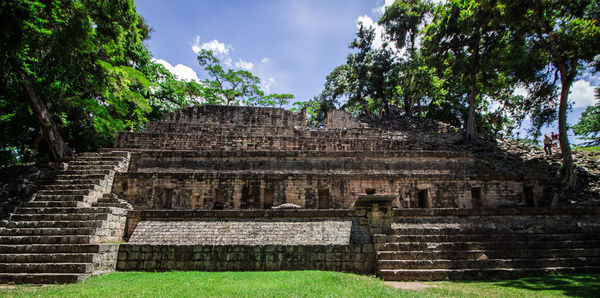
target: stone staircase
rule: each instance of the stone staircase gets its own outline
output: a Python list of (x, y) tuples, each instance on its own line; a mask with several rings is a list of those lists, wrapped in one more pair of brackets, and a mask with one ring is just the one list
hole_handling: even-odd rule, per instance
[(55, 179), (40, 187), (37, 194), (33, 200), (24, 204), (13, 214), (0, 230), (0, 283), (67, 283), (85, 279), (93, 275), (115, 270), (118, 245), (110, 242), (120, 242), (122, 238), (128, 205), (109, 195), (115, 173), (127, 170), (130, 156), (128, 152), (112, 152), (110, 153), (84, 153), (67, 162), (65, 169), (59, 171)]
[(503, 229), (493, 223), (482, 224), (462, 223), (414, 223), (392, 224), (391, 232), (385, 235), (385, 242), (377, 245), (377, 264), (379, 276), (385, 280), (466, 280), (470, 279), (513, 278), (546, 274), (552, 272), (600, 272), (600, 237), (597, 232), (597, 227), (587, 228), (576, 225), (546, 226), (531, 222), (532, 229), (524, 229), (517, 227)]

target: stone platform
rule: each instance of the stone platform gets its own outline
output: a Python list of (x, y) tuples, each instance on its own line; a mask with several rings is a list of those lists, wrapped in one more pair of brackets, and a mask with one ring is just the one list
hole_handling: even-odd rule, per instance
[[(180, 270), (332, 270), (377, 275), (388, 280), (477, 279), (514, 277), (554, 272), (598, 272), (600, 267), (600, 208), (568, 209), (538, 208), (548, 205), (552, 198), (551, 188), (542, 177), (534, 174), (508, 174), (497, 171), (485, 160), (466, 150), (456, 150), (454, 144), (462, 139), (461, 133), (450, 131), (385, 131), (359, 122), (343, 111), (330, 112), (326, 129), (306, 127), (303, 114), (280, 109), (220, 106), (197, 106), (164, 115), (161, 121), (148, 123), (144, 132), (121, 132), (117, 134), (114, 148), (104, 148), (98, 153), (85, 153), (68, 162), (56, 178), (40, 189), (35, 200), (19, 208), (0, 230), (0, 281), (20, 283), (72, 282), (115, 269), (155, 271)], [(298, 209), (270, 209), (284, 204)]]
[(462, 136), (459, 132), (390, 131), (369, 127), (342, 111), (330, 112), (326, 129), (309, 128), (304, 124), (302, 114), (279, 109), (223, 106), (198, 106), (166, 114), (161, 121), (149, 123), (144, 132), (117, 132), (115, 148), (102, 150), (125, 150), (133, 153), (129, 170), (116, 176), (112, 192), (131, 203), (135, 209), (266, 209), (285, 203), (292, 203), (308, 209), (352, 209), (357, 196), (365, 193), (392, 194), (398, 196), (392, 205), (397, 208), (486, 208), (528, 206), (544, 206), (551, 200), (541, 178), (536, 175), (509, 174), (496, 172), (486, 161), (475, 157), (471, 152), (451, 150), (453, 144), (460, 141)]

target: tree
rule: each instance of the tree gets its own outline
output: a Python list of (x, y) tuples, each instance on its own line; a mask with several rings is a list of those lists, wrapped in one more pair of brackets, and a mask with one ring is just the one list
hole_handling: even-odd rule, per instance
[(259, 86), (261, 82), (260, 78), (249, 72), (244, 70), (225, 69), (220, 65), (220, 61), (211, 51), (202, 49), (199, 53), (198, 58), (199, 63), (207, 72), (210, 78), (203, 81), (203, 97), (205, 103), (214, 104), (237, 105), (241, 104), (250, 105), (273, 106), (281, 106), (287, 103), (295, 97), (290, 94), (275, 94), (265, 95), (265, 92)]
[[(536, 72), (536, 76), (529, 76), (521, 75), (521, 79), (528, 85), (539, 86), (547, 86), (540, 89), (561, 85), (558, 106), (559, 138), (563, 160), (562, 183), (563, 191), (575, 189), (576, 185), (571, 149), (567, 136), (567, 120), (568, 98), (571, 86), (583, 67), (591, 63), (596, 55), (600, 54), (600, 28), (598, 2), (589, 0), (585, 1), (576, 1), (560, 0), (556, 1), (536, 0), (524, 0), (520, 1), (499, 1), (506, 9), (506, 21), (515, 35), (522, 35), (522, 47), (536, 54), (524, 56), (520, 61)], [(544, 102), (552, 102), (554, 98), (546, 97)], [(522, 59), (526, 57), (535, 57), (535, 61)]]
[(394, 102), (396, 85), (393, 73), (395, 66), (395, 56), (385, 43), (381, 48), (374, 48), (375, 30), (371, 27), (367, 27), (360, 23), (356, 38), (352, 42), (349, 47), (359, 52), (348, 54), (346, 63), (335, 68), (327, 77), (324, 89), (316, 100), (324, 101), (326, 106), (329, 101), (337, 105), (341, 99), (347, 99), (341, 108), (346, 109), (353, 113), (367, 117), (390, 110), (390, 103)]
[(502, 8), (493, 0), (476, 1), (472, 0), (450, 0), (437, 8), (431, 24), (427, 26), (424, 41), (425, 52), (442, 77), (452, 78), (448, 81), (454, 83), (455, 92), (461, 97), (466, 97), (468, 104), (468, 113), (465, 126), (465, 137), (467, 142), (477, 142), (476, 125), (476, 113), (478, 104), (483, 102), (485, 96), (507, 87), (506, 82), (502, 77), (501, 64), (508, 52), (507, 33), (501, 21)]
[(585, 136), (586, 139), (590, 140), (589, 145), (600, 145), (600, 103), (595, 104), (597, 105), (587, 107), (585, 111), (582, 114), (579, 123), (572, 127), (576, 135)]
[(426, 21), (426, 17), (432, 14), (434, 6), (431, 2), (418, 0), (401, 0), (395, 2), (389, 7), (385, 11), (378, 23), (384, 26), (391, 40), (395, 42), (396, 49), (405, 50), (404, 59), (399, 58), (395, 73), (397, 86), (396, 91), (402, 100), (399, 104), (403, 105), (406, 116), (413, 116), (415, 102), (418, 107), (418, 115), (422, 116), (421, 102), (426, 98), (432, 98), (439, 94), (439, 80), (435, 75), (432, 69), (425, 64), (425, 60), (420, 50), (417, 46), (421, 31), (421, 27), (425, 25)]
[[(150, 56), (143, 43), (143, 39), (149, 37), (149, 29), (136, 12), (133, 0), (102, 1), (98, 0), (55, 1), (27, 0), (8, 0), (0, 2), (0, 23), (3, 28), (0, 33), (0, 100), (3, 123), (21, 131), (16, 140), (2, 138), (2, 148), (14, 148), (22, 155), (31, 150), (40, 152), (46, 148), (53, 159), (58, 160), (72, 153), (65, 140), (87, 149), (106, 144), (114, 135), (114, 131), (129, 128), (140, 129), (153, 109), (149, 102), (152, 95), (152, 72), (159, 69), (150, 60)], [(22, 121), (32, 116), (36, 121)]]

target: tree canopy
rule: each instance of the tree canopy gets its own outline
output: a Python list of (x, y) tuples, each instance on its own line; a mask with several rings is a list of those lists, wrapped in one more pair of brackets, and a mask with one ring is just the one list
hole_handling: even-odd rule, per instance
[(99, 1), (95, 0), (61, 1), (38, 1), (10, 0), (0, 2), (0, 20), (3, 29), (0, 38), (0, 104), (2, 116), (0, 124), (3, 131), (13, 131), (2, 136), (0, 143), (4, 153), (23, 158), (33, 155), (49, 153), (54, 160), (69, 156), (73, 146), (80, 150), (87, 150), (108, 145), (117, 130), (140, 129), (149, 118), (162, 108), (164, 98), (154, 97), (152, 89), (174, 78), (163, 67), (152, 62), (142, 40), (149, 37), (150, 29), (137, 13), (132, 0)]
[[(532, 124), (531, 133), (535, 139), (539, 134), (541, 127), (558, 120), (560, 141), (563, 161), (563, 188), (565, 192), (576, 187), (570, 146), (567, 136), (568, 129), (566, 116), (569, 105), (569, 93), (574, 81), (581, 74), (600, 70), (600, 3), (591, 0), (573, 1), (520, 0), (516, 1), (492, 0), (450, 0), (436, 3), (426, 0), (398, 0), (386, 9), (379, 22), (385, 29), (383, 47), (374, 47), (374, 29), (360, 26), (346, 63), (335, 68), (328, 76), (322, 93), (304, 105), (313, 109), (312, 113), (317, 123), (323, 120), (324, 108), (339, 107), (360, 116), (385, 116), (390, 110), (408, 117), (424, 117), (464, 127), (466, 142), (477, 142), (480, 136), (510, 136), (516, 127), (529, 115)], [(574, 132), (597, 142), (599, 130), (598, 104), (587, 108), (578, 124), (573, 127)], [(517, 95), (515, 91), (519, 87), (528, 91), (526, 96)]]
[(202, 52), (198, 60), (212, 78), (201, 82), (179, 80), (160, 64), (154, 62), (144, 43), (150, 36), (151, 30), (144, 20), (137, 14), (133, 0), (7, 0), (0, 2), (0, 129), (0, 164), (5, 165), (17, 162), (31, 161), (46, 155), (55, 160), (69, 156), (73, 150), (87, 151), (111, 145), (116, 131), (143, 129), (147, 121), (159, 119), (162, 113), (194, 104), (236, 104), (281, 106), (294, 97), (289, 94), (265, 94), (259, 86), (261, 80), (249, 72), (223, 69), (212, 53)]

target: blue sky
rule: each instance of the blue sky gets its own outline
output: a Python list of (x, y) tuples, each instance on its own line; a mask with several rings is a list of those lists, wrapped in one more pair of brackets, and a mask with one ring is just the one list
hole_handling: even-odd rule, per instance
[[(136, 0), (137, 10), (154, 30), (150, 39), (147, 43), (154, 57), (182, 79), (202, 79), (206, 77), (196, 60), (196, 53), (200, 48), (210, 49), (217, 53), (222, 62), (230, 67), (249, 70), (262, 79), (264, 89), (271, 93), (292, 93), (297, 101), (309, 100), (321, 91), (326, 77), (335, 67), (344, 63), (349, 52), (348, 45), (353, 39), (357, 30), (357, 22), (370, 23), (376, 22), (381, 15), (384, 4), (390, 4), (390, 0), (254, 0), (227, 1), (223, 0)], [(573, 111), (568, 117), (568, 123), (575, 124), (584, 108), (594, 103), (593, 90), (600, 80), (598, 76), (588, 76), (574, 83), (572, 90)], [(558, 130), (556, 126), (544, 129), (544, 133)]]
[(345, 0), (244, 1), (192, 0), (169, 1), (151, 0), (136, 0), (138, 11), (155, 31), (148, 44), (153, 56), (174, 66), (181, 64), (176, 71), (181, 73), (186, 79), (194, 76), (184, 66), (191, 68), (201, 80), (205, 77), (196, 60), (194, 49), (208, 48), (220, 53), (221, 60), (225, 62), (231, 59), (231, 65), (247, 69), (260, 77), (268, 91), (276, 93), (290, 93), (295, 95), (297, 100), (309, 100), (321, 91), (327, 74), (337, 66), (344, 63), (349, 52), (348, 45), (355, 37), (357, 18), (365, 15), (375, 20), (381, 15), (373, 10), (384, 5), (383, 1)]

